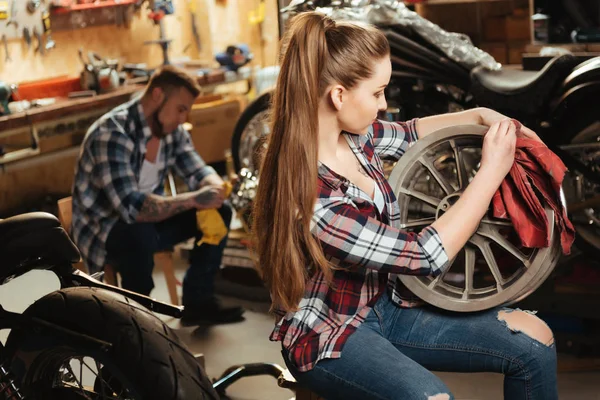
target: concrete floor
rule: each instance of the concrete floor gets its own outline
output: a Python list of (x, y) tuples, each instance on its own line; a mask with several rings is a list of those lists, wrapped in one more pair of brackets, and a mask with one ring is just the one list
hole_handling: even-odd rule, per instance
[[(235, 301), (229, 298), (224, 301), (241, 303), (248, 308), (245, 322), (202, 329), (181, 326), (178, 320), (165, 318), (166, 322), (177, 331), (193, 352), (200, 352), (205, 355), (207, 373), (212, 378), (216, 378), (232, 365), (247, 363), (265, 362), (283, 364), (277, 343), (269, 342), (268, 336), (273, 326), (273, 318), (266, 313), (267, 304)], [(7, 284), (0, 287), (0, 305), (11, 311), (21, 311), (34, 301), (45, 294), (58, 288), (58, 281), (50, 272), (34, 271)], [(439, 373), (439, 375), (450, 388), (457, 399), (472, 399), (491, 400), (502, 399), (502, 375), (489, 373), (471, 374)], [(275, 378), (267, 377), (244, 378), (231, 386), (227, 391), (227, 395), (233, 400), (286, 400), (293, 397), (293, 392), (278, 387)], [(571, 400), (600, 400), (600, 371), (594, 372), (559, 373), (560, 399)], [(162, 273), (156, 273), (155, 278), (155, 289), (152, 295), (157, 299), (168, 301), (168, 296)], [(183, 277), (185, 266), (181, 259), (177, 259), (177, 275)], [(2, 341), (6, 335), (3, 331)]]

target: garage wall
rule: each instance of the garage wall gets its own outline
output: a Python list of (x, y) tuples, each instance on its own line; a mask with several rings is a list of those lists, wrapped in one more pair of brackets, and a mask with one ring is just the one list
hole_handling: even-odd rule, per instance
[[(144, 46), (143, 41), (159, 39), (159, 28), (147, 18), (147, 9), (132, 18), (130, 28), (111, 26), (92, 27), (68, 31), (59, 31), (52, 34), (56, 44), (56, 48), (44, 56), (34, 53), (35, 41), (31, 49), (27, 48), (24, 40), (9, 40), (9, 51), (13, 61), (5, 62), (3, 45), (0, 49), (0, 79), (11, 83), (42, 79), (62, 75), (79, 75), (82, 66), (77, 55), (78, 49), (93, 50), (104, 57), (143, 63), (153, 66), (162, 63), (162, 50), (156, 45)], [(249, 12), (258, 9), (261, 0), (196, 0), (198, 13), (197, 21), (203, 48), (198, 52), (194, 43), (191, 28), (191, 17), (186, 0), (174, 0), (176, 14), (165, 18), (166, 37), (173, 39), (170, 55), (171, 59), (186, 56), (212, 63), (214, 59), (214, 54), (225, 49), (226, 45), (241, 42), (249, 44), (255, 55), (256, 65), (273, 65), (276, 60), (278, 33), (276, 1), (266, 1), (265, 21), (261, 27), (257, 25), (251, 26), (247, 23)], [(183, 50), (190, 44), (187, 51)]]

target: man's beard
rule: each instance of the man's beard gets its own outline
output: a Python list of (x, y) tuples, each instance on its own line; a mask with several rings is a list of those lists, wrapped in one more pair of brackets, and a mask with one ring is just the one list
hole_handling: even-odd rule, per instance
[(163, 138), (167, 136), (168, 132), (165, 131), (164, 126), (160, 120), (159, 119), (159, 115), (163, 109), (165, 104), (168, 99), (169, 98), (165, 98), (156, 111), (154, 112), (152, 117), (154, 122), (155, 129), (156, 131), (152, 133), (159, 138)]

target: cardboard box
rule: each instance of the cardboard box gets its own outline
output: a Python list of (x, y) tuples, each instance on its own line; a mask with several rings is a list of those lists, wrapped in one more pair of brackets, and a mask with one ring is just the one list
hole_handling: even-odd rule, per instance
[(229, 97), (223, 99), (210, 102), (192, 105), (193, 106), (188, 118), (193, 127), (191, 131), (191, 137), (197, 151), (206, 163), (220, 162), (225, 160), (225, 150), (230, 149), (232, 136), (234, 128), (241, 113), (241, 103), (237, 97)]

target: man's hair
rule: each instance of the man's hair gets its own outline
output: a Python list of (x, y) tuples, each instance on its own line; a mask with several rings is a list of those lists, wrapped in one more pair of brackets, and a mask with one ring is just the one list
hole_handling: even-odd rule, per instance
[(151, 93), (154, 88), (160, 88), (167, 93), (173, 89), (182, 87), (188, 90), (192, 94), (194, 98), (200, 94), (201, 89), (195, 78), (190, 75), (182, 69), (168, 65), (161, 68), (154, 72), (150, 79), (146, 89), (146, 93)]

